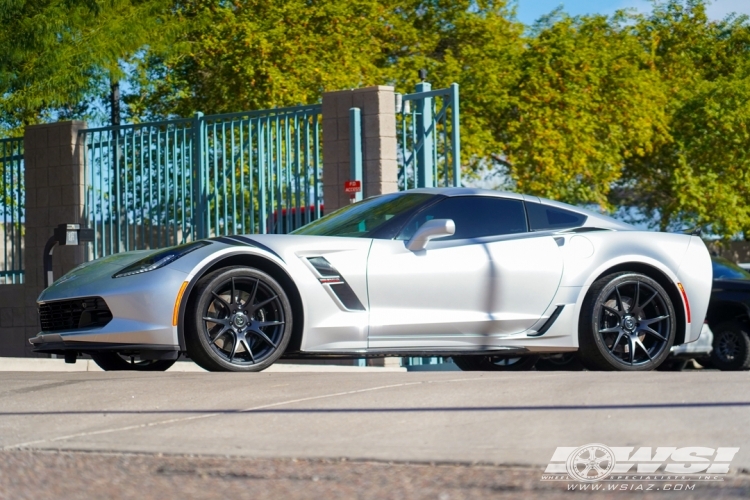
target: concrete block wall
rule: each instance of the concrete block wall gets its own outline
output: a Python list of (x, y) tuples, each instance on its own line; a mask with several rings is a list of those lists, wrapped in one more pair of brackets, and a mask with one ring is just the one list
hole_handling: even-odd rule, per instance
[[(71, 121), (27, 127), (24, 139), (24, 158), (26, 202), (25, 210), (24, 263), (25, 273), (23, 285), (0, 285), (0, 356), (33, 356), (28, 339), (39, 333), (39, 327), (36, 300), (44, 287), (42, 260), (44, 247), (55, 226), (64, 223), (80, 223), (83, 218), (84, 182), (83, 171), (83, 148), (78, 142), (78, 131), (86, 126), (84, 122)], [(58, 277), (80, 264), (85, 260), (84, 247), (55, 247), (53, 262), (54, 275)]]
[(326, 214), (349, 203), (349, 195), (344, 192), (343, 184), (350, 178), (350, 161), (349, 110), (353, 107), (361, 108), (362, 119), (363, 173), (363, 198), (398, 191), (397, 139), (394, 88), (389, 86), (375, 86), (364, 88), (323, 93), (322, 109), (323, 123), (323, 189)]

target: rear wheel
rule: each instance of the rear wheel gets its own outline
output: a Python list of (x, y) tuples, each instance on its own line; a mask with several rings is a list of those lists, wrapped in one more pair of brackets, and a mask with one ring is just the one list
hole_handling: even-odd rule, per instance
[(727, 321), (712, 329), (714, 334), (713, 345), (712, 351), (710, 357), (713, 367), (726, 371), (746, 370), (750, 369), (750, 339), (749, 328), (745, 325), (737, 321)]
[(456, 356), (452, 358), (455, 364), (463, 371), (520, 371), (531, 370), (540, 356), (532, 355), (518, 357), (484, 356)]
[(292, 330), (292, 309), (284, 289), (269, 275), (257, 269), (237, 266), (218, 270), (207, 275), (198, 282), (195, 293), (190, 302), (192, 314), (186, 317), (185, 336), (189, 356), (199, 365), (208, 371), (260, 371), (270, 366), (282, 355), (290, 339)]
[(675, 311), (668, 294), (658, 282), (642, 274), (629, 272), (622, 272), (603, 277), (593, 284), (583, 303), (579, 324), (579, 351), (581, 360), (588, 369), (599, 370), (648, 371), (656, 368), (668, 357), (676, 335)]
[(170, 368), (177, 360), (141, 360), (138, 356), (118, 353), (114, 352), (99, 352), (97, 353), (91, 353), (91, 357), (98, 366), (106, 371), (164, 371)]

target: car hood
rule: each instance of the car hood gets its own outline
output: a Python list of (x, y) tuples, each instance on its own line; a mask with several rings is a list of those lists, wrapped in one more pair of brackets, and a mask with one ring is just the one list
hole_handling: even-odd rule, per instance
[(83, 285), (88, 284), (103, 279), (108, 279), (119, 270), (157, 251), (158, 250), (142, 250), (115, 254), (82, 264), (60, 277), (49, 287), (43, 291), (39, 297), (38, 301), (44, 301), (47, 295), (57, 295), (61, 293), (65, 294), (68, 289), (79, 288)]

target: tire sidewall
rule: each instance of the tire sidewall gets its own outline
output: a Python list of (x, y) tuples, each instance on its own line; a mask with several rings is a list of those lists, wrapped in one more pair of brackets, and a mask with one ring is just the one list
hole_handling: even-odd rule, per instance
[[(291, 304), (283, 287), (272, 277), (266, 273), (255, 268), (236, 266), (218, 270), (207, 275), (197, 283), (193, 312), (189, 317), (192, 324), (186, 330), (190, 339), (188, 343), (188, 352), (191, 358), (204, 368), (210, 371), (221, 371), (252, 372), (261, 371), (272, 365), (284, 352), (292, 336), (293, 317)], [(278, 295), (283, 309), (285, 321), (284, 330), (275, 350), (265, 359), (259, 363), (247, 365), (237, 365), (229, 362), (218, 355), (213, 349), (205, 332), (203, 313), (211, 299), (210, 292), (218, 283), (233, 278), (245, 278), (260, 279)], [(197, 347), (201, 352), (194, 352)]]

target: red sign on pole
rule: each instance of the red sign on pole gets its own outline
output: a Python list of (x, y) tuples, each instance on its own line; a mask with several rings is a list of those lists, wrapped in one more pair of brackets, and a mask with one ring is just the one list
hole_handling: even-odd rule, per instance
[(361, 192), (361, 181), (357, 180), (353, 180), (355, 181), (345, 181), (344, 185), (344, 189), (345, 193), (354, 193)]

